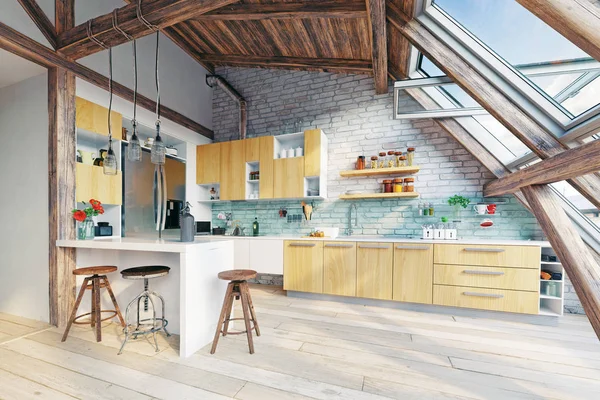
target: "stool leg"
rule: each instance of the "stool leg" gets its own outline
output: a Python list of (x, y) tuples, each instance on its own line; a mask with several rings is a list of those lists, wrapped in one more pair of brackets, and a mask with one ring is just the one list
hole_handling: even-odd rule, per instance
[(234, 283), (230, 282), (227, 287), (223, 304), (218, 323), (217, 324), (216, 330), (210, 354), (214, 354), (216, 350), (218, 342), (226, 315), (227, 308), (227, 304), (232, 295)]
[(250, 315), (247, 297), (247, 294), (243, 287), (245, 282), (240, 285), (241, 286), (240, 291), (242, 307), (248, 342), (249, 350), (250, 354), (254, 354), (254, 349), (252, 333), (252, 328), (250, 322)]
[(145, 306), (149, 301), (152, 307), (153, 313), (152, 321), (153, 333), (152, 331), (153, 338), (155, 345), (155, 351), (159, 353), (159, 349), (157, 341), (156, 332), (155, 329), (154, 331), (156, 320), (156, 310), (154, 301), (150, 295), (150, 293), (146, 298), (145, 302)]
[[(130, 326), (128, 323), (130, 319), (130, 312), (131, 308), (135, 303), (137, 300), (138, 304), (138, 308), (139, 306), (139, 300), (142, 296), (142, 294), (140, 294), (130, 302), (126, 308), (126, 313), (125, 318), (126, 324), (124, 330), (125, 338), (118, 353), (118, 355), (122, 354), (123, 350), (131, 335), (130, 330)], [(139, 319), (139, 313), (138, 315), (138, 321)]]
[(102, 338), (101, 329), (101, 312), (100, 289), (100, 277), (95, 277), (93, 278), (94, 298), (93, 302), (95, 306), (95, 320), (96, 338), (97, 342), (101, 342)]
[(110, 285), (109, 281), (106, 276), (103, 276), (102, 278), (104, 282), (111, 299), (116, 311), (122, 327), (125, 327), (125, 321), (122, 315), (119, 307), (114, 294)]
[(255, 312), (253, 305), (249, 288), (248, 282), (244, 283), (244, 290), (246, 294), (249, 308), (253, 323), (254, 328), (257, 336), (260, 336), (260, 331)]
[(151, 294), (160, 299), (162, 307), (162, 312), (161, 317), (162, 315), (162, 321), (163, 325), (162, 328), (164, 331), (167, 337), (169, 337), (172, 335), (167, 331), (166, 327), (167, 321), (165, 318), (165, 303), (164, 299), (159, 293), (155, 292), (151, 292)]
[(96, 320), (95, 315), (96, 317), (96, 311), (95, 296), (96, 288), (94, 284), (94, 279), (93, 276), (91, 280), (90, 278), (90, 283), (92, 287), (91, 290), (91, 306), (90, 323), (92, 328), (96, 327), (95, 326)]
[(73, 307), (73, 309), (67, 325), (61, 341), (64, 342), (66, 341), (69, 332), (74, 320), (75, 320), (77, 311), (80, 304), (85, 293), (88, 283), (88, 278), (84, 278), (84, 280), (79, 293), (76, 301)]
[(227, 302), (224, 306), (226, 310), (226, 313), (222, 331), (222, 335), (225, 336), (228, 334), (229, 325), (232, 311), (236, 295), (236, 293), (239, 293), (239, 289), (238, 289), (236, 284), (234, 284), (233, 287), (231, 297), (230, 295)]

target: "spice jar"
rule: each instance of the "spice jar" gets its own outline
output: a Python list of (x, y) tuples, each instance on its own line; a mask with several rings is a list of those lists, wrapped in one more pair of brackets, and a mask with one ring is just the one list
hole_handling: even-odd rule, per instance
[(370, 168), (373, 169), (377, 169), (378, 165), (378, 158), (377, 156), (373, 156), (371, 157), (371, 161)]
[(386, 165), (386, 152), (380, 152), (379, 155), (379, 168), (384, 168)]
[(392, 193), (393, 191), (393, 182), (390, 178), (390, 180), (383, 180), (383, 192), (386, 193)]
[(395, 151), (388, 151), (387, 163), (387, 167), (389, 168), (393, 168), (395, 165)]
[(403, 190), (403, 179), (401, 178), (396, 178), (393, 180), (394, 186), (393, 191), (396, 192), (402, 192)]
[(404, 192), (414, 192), (414, 186), (415, 178), (405, 178), (404, 181)]
[(409, 166), (413, 166), (415, 148), (411, 148), (413, 147), (407, 149), (407, 165)]
[(358, 156), (356, 164), (356, 169), (359, 170), (364, 170), (365, 168), (365, 157), (363, 156)]
[(402, 156), (402, 152), (395, 152), (395, 167), (400, 167), (400, 157)]
[(407, 163), (406, 158), (406, 156), (402, 155), (399, 157), (398, 166), (401, 167), (405, 167)]

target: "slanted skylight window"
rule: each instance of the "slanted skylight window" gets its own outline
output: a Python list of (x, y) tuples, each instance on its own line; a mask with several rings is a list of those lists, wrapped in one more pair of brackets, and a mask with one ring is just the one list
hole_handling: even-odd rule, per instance
[[(600, 70), (600, 64), (583, 51), (513, 0), (434, 0), (434, 4), (489, 49), (494, 55), (510, 65), (524, 76), (532, 86), (536, 87), (550, 99), (571, 119), (589, 110), (600, 102)], [(423, 61), (421, 68), (425, 70), (431, 70), (435, 77), (441, 73), (435, 66), (427, 65)]]

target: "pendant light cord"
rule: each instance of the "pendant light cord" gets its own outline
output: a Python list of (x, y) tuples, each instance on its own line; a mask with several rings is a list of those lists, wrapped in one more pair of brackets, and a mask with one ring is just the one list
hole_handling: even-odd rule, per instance
[(112, 133), (111, 118), (113, 98), (113, 69), (112, 52), (112, 48), (108, 48), (109, 54), (109, 96), (108, 119), (108, 127), (109, 147), (109, 151), (113, 150), (112, 149)]
[[(155, 71), (155, 79), (157, 92), (156, 109), (156, 124), (158, 128), (160, 127), (160, 92), (159, 69), (159, 43), (160, 31), (156, 31), (156, 48)], [(157, 131), (157, 136), (161, 135), (159, 128)]]

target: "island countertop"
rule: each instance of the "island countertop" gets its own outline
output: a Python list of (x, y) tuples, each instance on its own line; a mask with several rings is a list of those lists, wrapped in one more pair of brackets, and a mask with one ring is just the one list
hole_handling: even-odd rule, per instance
[[(154, 252), (175, 253), (186, 253), (197, 246), (202, 245), (208, 245), (215, 242), (214, 237), (196, 237), (194, 242), (182, 242), (177, 239), (168, 237), (160, 239), (128, 237), (126, 238), (97, 238), (94, 240), (58, 240), (55, 244), (59, 247), (79, 248), (88, 249), (121, 250)], [(221, 236), (220, 240), (225, 239)]]

